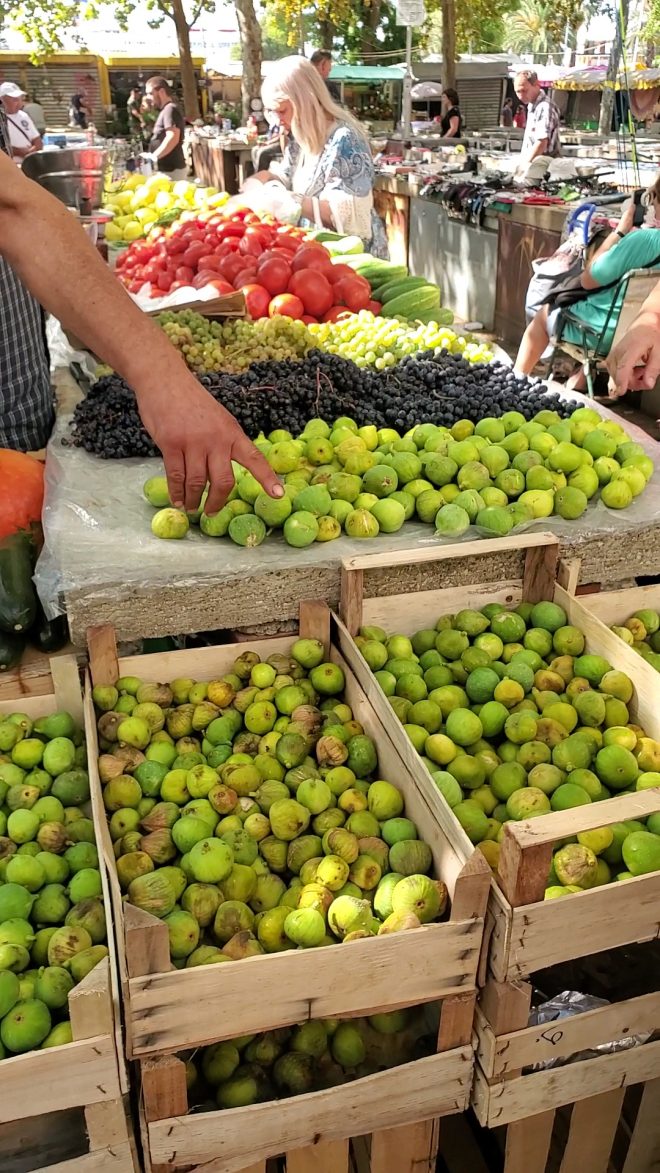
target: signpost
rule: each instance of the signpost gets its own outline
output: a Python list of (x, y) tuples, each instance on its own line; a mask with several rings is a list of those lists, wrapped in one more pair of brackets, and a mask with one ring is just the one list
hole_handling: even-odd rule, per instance
[(410, 139), (411, 129), (411, 93), (413, 77), (412, 72), (412, 28), (421, 26), (424, 22), (426, 15), (424, 0), (397, 0), (396, 11), (397, 24), (406, 27), (406, 71), (403, 86), (403, 138), (405, 143)]

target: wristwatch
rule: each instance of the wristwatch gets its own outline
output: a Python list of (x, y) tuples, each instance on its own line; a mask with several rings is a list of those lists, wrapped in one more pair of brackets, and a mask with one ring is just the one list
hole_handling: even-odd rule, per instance
[(619, 230), (621, 229), (617, 228), (614, 230), (614, 234), (618, 236), (620, 239), (624, 239), (627, 234), (623, 232)]

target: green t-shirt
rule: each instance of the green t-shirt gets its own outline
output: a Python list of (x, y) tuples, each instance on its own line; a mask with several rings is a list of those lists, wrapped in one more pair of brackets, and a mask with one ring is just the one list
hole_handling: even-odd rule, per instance
[[(660, 270), (660, 229), (650, 228), (631, 232), (599, 258), (594, 261), (591, 267), (591, 274), (601, 287), (618, 281), (630, 270), (645, 268)], [(571, 307), (571, 314), (587, 324), (598, 336), (604, 328), (613, 299), (616, 295), (615, 308), (611, 315), (605, 337), (605, 346), (600, 348), (604, 354), (608, 353), (611, 346), (623, 297), (623, 291), (615, 288), (593, 290), (585, 300)], [(567, 322), (563, 332), (564, 339), (582, 345), (582, 337), (578, 328)], [(589, 334), (588, 340), (593, 346), (593, 333)]]

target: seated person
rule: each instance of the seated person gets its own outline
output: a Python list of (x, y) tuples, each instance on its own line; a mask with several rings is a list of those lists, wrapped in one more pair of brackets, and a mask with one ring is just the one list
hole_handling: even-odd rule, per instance
[[(648, 193), (647, 228), (633, 230), (634, 204), (631, 199), (626, 206), (616, 228), (608, 235), (583, 272), (581, 282), (584, 289), (591, 291), (588, 296), (570, 307), (570, 313), (589, 327), (589, 340), (599, 336), (609, 318), (609, 323), (601, 351), (604, 356), (609, 353), (623, 299), (623, 291), (618, 291), (613, 287), (628, 271), (640, 268), (660, 269), (660, 175)], [(530, 375), (557, 331), (562, 310), (545, 304), (535, 315), (523, 335), (514, 367), (516, 374)], [(576, 345), (584, 344), (580, 327), (568, 321), (562, 330), (563, 339)], [(616, 293), (617, 303), (611, 313), (612, 300)]]

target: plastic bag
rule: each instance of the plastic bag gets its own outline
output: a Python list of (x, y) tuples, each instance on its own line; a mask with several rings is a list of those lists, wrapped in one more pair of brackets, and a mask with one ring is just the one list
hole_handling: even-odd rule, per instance
[[(565, 991), (532, 1010), (529, 1020), (529, 1026), (537, 1026), (558, 1022), (565, 1018), (611, 1005), (607, 1000), (580, 993), (576, 991)], [(533, 1072), (563, 1066), (571, 1063), (604, 1055), (618, 1053), (646, 1043), (651, 1037), (651, 1031), (635, 1036), (631, 1035), (621, 1039), (605, 1042), (595, 1047), (563, 1057), (530, 1066), (523, 1072)], [(549, 1032), (544, 1032), (547, 1038)]]

